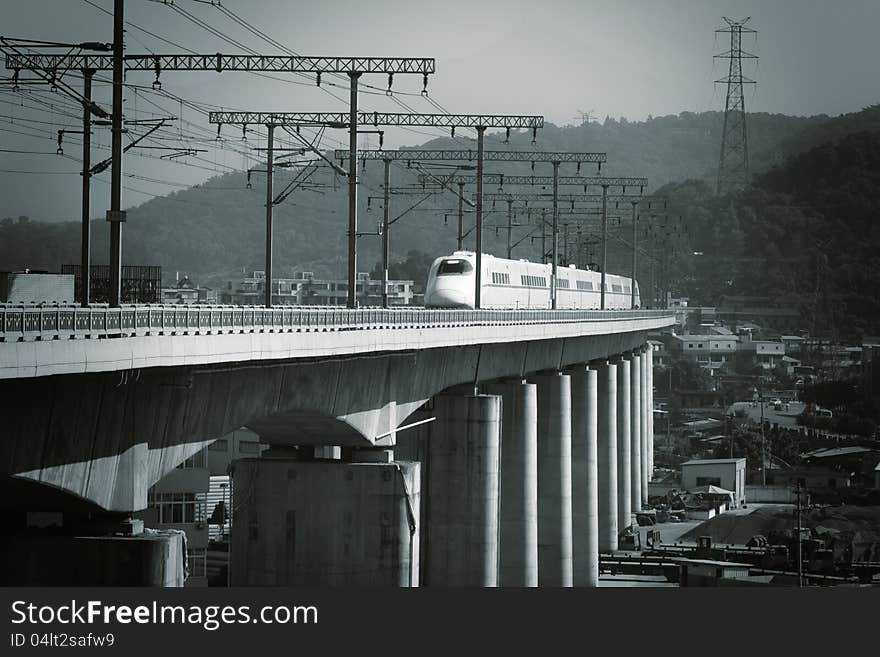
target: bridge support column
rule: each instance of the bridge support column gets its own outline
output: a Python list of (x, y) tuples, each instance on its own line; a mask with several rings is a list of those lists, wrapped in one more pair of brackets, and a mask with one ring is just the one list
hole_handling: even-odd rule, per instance
[(641, 438), (641, 382), (643, 375), (642, 366), (643, 362), (635, 350), (631, 358), (631, 383), (630, 428), (631, 450), (631, 473), (630, 477), (631, 493), (631, 502), (634, 512), (642, 511), (642, 456), (643, 452)]
[(486, 385), (484, 392), (502, 396), (502, 407), (500, 471), (500, 508), (498, 585), (503, 586), (526, 587), (538, 587), (538, 467), (537, 444), (538, 395), (536, 385), (519, 380)]
[(435, 397), (434, 412), (436, 417), (428, 447), (428, 469), (427, 532), (424, 581), (427, 586), (497, 586), (499, 461), (502, 400), (498, 395), (466, 395), (442, 394)]
[(640, 441), (642, 453), (641, 458), (641, 466), (642, 470), (641, 475), (641, 496), (642, 504), (646, 506), (648, 499), (648, 482), (650, 478), (649, 463), (650, 448), (648, 438), (648, 421), (647, 404), (648, 400), (647, 383), (648, 376), (647, 371), (647, 355), (642, 348), (638, 357), (641, 363), (640, 396)]
[(646, 348), (647, 393), (648, 395), (647, 412), (648, 452), (648, 481), (653, 480), (654, 464), (654, 415), (653, 392), (653, 346), (648, 344)]
[(572, 457), (572, 524), (573, 586), (597, 587), (599, 581), (597, 447), (597, 370), (580, 365), (568, 371), (571, 377)]
[(633, 361), (638, 362), (632, 354), (627, 353), (617, 363), (618, 370), (617, 387), (617, 472), (618, 480), (617, 484), (618, 496), (618, 532), (622, 532), (632, 524), (631, 483), (631, 397), (631, 366)]
[(236, 463), (233, 482), (238, 501), (232, 520), (238, 531), (233, 532), (230, 559), (230, 579), (233, 586), (325, 586), (355, 587), (412, 586), (418, 583), (420, 463), (407, 461), (388, 462), (390, 455), (376, 453), (377, 461), (360, 463), (282, 458), (243, 459)]
[(573, 585), (572, 556), (572, 487), (571, 436), (571, 398), (570, 375), (556, 372), (538, 374), (531, 378), (537, 385), (538, 413), (538, 577), (540, 586), (568, 587)]
[(617, 365), (605, 361), (597, 361), (591, 364), (591, 369), (595, 366), (598, 372), (598, 476), (599, 498), (599, 552), (610, 552), (618, 550), (617, 475), (617, 402), (616, 398), (617, 386)]

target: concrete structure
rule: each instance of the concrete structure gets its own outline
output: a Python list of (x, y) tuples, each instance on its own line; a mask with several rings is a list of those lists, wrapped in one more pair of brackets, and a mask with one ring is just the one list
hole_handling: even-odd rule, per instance
[(351, 587), (410, 586), (418, 583), (419, 464), (411, 462), (380, 463), (305, 462), (284, 458), (265, 458), (239, 461), (235, 470), (233, 486), (236, 491), (247, 491), (247, 503), (240, 500), (235, 507), (230, 566), (231, 586), (328, 586)]
[[(534, 581), (533, 535), (552, 557), (537, 560), (538, 583), (564, 586), (593, 580), (598, 563), (592, 524), (601, 503), (607, 550), (617, 547), (617, 366), (600, 363), (645, 345), (646, 335), (671, 321), (659, 311), (467, 311), (224, 308), (181, 305), (160, 307), (0, 309), (0, 396), (6, 431), (0, 446), (0, 501), (13, 509), (126, 514), (148, 507), (148, 488), (207, 445), (244, 426), (275, 452), (275, 459), (309, 486), (308, 495), (270, 468), (262, 478), (259, 464), (236, 469), (232, 572), (240, 555), (244, 561), (237, 582), (309, 582), (327, 584), (399, 585), (404, 565), (410, 572), (404, 582), (432, 585), (496, 585), (506, 532), (516, 524), (499, 511), (499, 500), (516, 486), (499, 487), (504, 450), (499, 448), (504, 394), (473, 395), (474, 387), (507, 379), (532, 379), (537, 384), (537, 493), (543, 504), (535, 530), (525, 511), (520, 526), (522, 572), (512, 565), (506, 573), (528, 584)], [(394, 548), (386, 560), (382, 551), (317, 556), (341, 537), (333, 533), (342, 525), (369, 546), (375, 509), (395, 514), (384, 535)], [(425, 475), (410, 469), (397, 489), (386, 488), (406, 462), (391, 461), (399, 432), (431, 437), (415, 444)], [(296, 554), (268, 554), (263, 529), (253, 536), (249, 528), (252, 518), (258, 527), (296, 528)], [(339, 496), (343, 521), (321, 519), (301, 501), (320, 492)], [(523, 451), (521, 475), (510, 467), (524, 506), (532, 500), (528, 458)], [(249, 497), (247, 479), (260, 489), (264, 478), (267, 486), (260, 499)], [(362, 481), (362, 497), (347, 495), (347, 481)], [(417, 504), (413, 496), (425, 481), (426, 500)], [(578, 400), (570, 399), (571, 378), (577, 379)], [(420, 419), (434, 420), (425, 426), (401, 430)], [(407, 532), (403, 532), (402, 507), (408, 507)], [(311, 566), (298, 559), (311, 554)], [(578, 428), (572, 450), (572, 425)]]
[[(632, 486), (631, 481), (632, 472), (631, 415), (633, 411), (640, 417), (640, 405), (633, 408), (631, 400), (631, 365), (634, 360), (636, 365), (632, 369), (639, 371), (638, 355), (630, 353), (623, 356), (617, 363), (618, 371), (617, 384), (617, 482), (618, 498), (617, 502), (618, 520), (618, 532), (622, 531), (633, 524)], [(641, 458), (637, 451), (635, 456)]]
[(501, 473), (498, 566), (498, 586), (538, 587), (538, 393), (536, 384), (517, 379), (484, 386), (485, 393), (502, 397), (501, 445), (500, 468)]
[(691, 460), (682, 464), (682, 486), (686, 491), (701, 486), (714, 485), (733, 492), (735, 505), (740, 508), (745, 502), (746, 470), (746, 458), (729, 458), (727, 459), (709, 459)]
[(496, 395), (467, 395), (445, 394), (435, 398), (434, 409), (437, 422), (428, 445), (427, 474), (430, 491), (426, 506), (430, 525), (426, 528), (425, 581), (426, 586), (496, 586), (498, 570), (498, 522), (501, 397)]
[(649, 356), (644, 349), (638, 349), (638, 356), (640, 375), (640, 431), (641, 467), (641, 483), (642, 505), (646, 505), (648, 501), (647, 493), (651, 469), (651, 453), (653, 442), (652, 436), (648, 436), (648, 419), (651, 414), (648, 410), (649, 395), (647, 387), (648, 381), (648, 376), (647, 372)]
[(75, 299), (75, 279), (73, 275), (67, 274), (56, 274), (44, 272), (21, 271), (23, 272), (0, 272), (0, 303), (27, 304), (60, 303), (73, 303)]
[(641, 380), (642, 374), (641, 361), (634, 352), (631, 359), (631, 386), (630, 399), (631, 403), (630, 422), (631, 457), (630, 462), (631, 467), (630, 480), (631, 491), (630, 498), (633, 511), (642, 511), (642, 460), (641, 417), (642, 391)]
[[(339, 279), (315, 279), (313, 272), (299, 272), (292, 278), (273, 278), (273, 304), (294, 305), (346, 306), (348, 293), (348, 281)], [(265, 271), (253, 271), (249, 276), (241, 280), (234, 286), (232, 281), (228, 282), (227, 289), (220, 294), (220, 302), (225, 304), (242, 305), (261, 305), (265, 298)], [(360, 306), (382, 306), (382, 279), (372, 279), (368, 272), (359, 272), (357, 276), (357, 297)], [(391, 306), (412, 305), (414, 297), (414, 280), (388, 280), (388, 299)]]
[(7, 536), (3, 538), (4, 555), (0, 572), (0, 586), (109, 586), (184, 587), (184, 533), (176, 531), (156, 531), (137, 536), (81, 535), (59, 535), (55, 534)]
[(210, 513), (207, 503), (210, 480), (206, 450), (202, 449), (182, 463), (151, 487), (148, 493), (148, 508), (136, 515), (144, 521), (145, 527), (160, 530), (180, 530), (186, 533), (187, 575), (185, 585), (190, 587), (207, 586), (207, 549), (209, 537), (208, 520)]
[(571, 389), (569, 375), (557, 372), (537, 374), (532, 380), (537, 384), (538, 406), (538, 529), (538, 578), (540, 586), (556, 586), (569, 587), (573, 585), (572, 540)]
[(582, 365), (570, 369), (572, 404), (572, 468), (573, 586), (597, 587), (599, 582), (598, 463), (598, 381), (596, 369)]
[(647, 389), (648, 399), (644, 406), (646, 414), (648, 436), (647, 440), (648, 444), (648, 461), (649, 469), (647, 479), (649, 481), (653, 480), (654, 466), (654, 376), (653, 374), (654, 370), (653, 346), (648, 342), (645, 363), (647, 378), (646, 391)]
[(616, 364), (605, 361), (598, 361), (590, 365), (598, 370), (598, 441), (599, 547), (600, 552), (608, 552), (618, 550), (618, 520), (617, 501), (618, 497), (617, 474), (617, 368)]

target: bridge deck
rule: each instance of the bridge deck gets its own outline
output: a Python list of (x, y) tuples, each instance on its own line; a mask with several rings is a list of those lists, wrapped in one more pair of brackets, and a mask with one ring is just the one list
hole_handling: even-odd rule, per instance
[(31, 306), (0, 305), (0, 379), (141, 368), (231, 362), (323, 357), (473, 344), (543, 340), (653, 330), (673, 324), (673, 317), (664, 310), (609, 311), (587, 310), (443, 310), (416, 308), (400, 308), (278, 307), (269, 309), (258, 306), (142, 305), (121, 307)]

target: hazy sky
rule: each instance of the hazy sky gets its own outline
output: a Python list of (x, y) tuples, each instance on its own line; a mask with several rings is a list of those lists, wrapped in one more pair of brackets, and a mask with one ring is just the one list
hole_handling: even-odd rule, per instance
[[(724, 15), (737, 19), (749, 16), (758, 38), (744, 37), (744, 48), (760, 56), (743, 71), (759, 83), (747, 92), (747, 110), (806, 115), (851, 112), (878, 101), (880, 73), (876, 57), (876, 26), (880, 21), (880, 1), (852, 0), (836, 3), (805, 0), (623, 0), (602, 3), (593, 0), (404, 2), (395, 0), (302, 2), (295, 0), (223, 0), (223, 5), (300, 55), (435, 57), (437, 70), (428, 83), (431, 97), (452, 113), (540, 114), (555, 124), (580, 123), (578, 111), (591, 111), (600, 121), (607, 115), (637, 120), (665, 114), (723, 108), (724, 89), (712, 81), (725, 75), (727, 62), (711, 56), (727, 49), (726, 35), (715, 35)], [(280, 75), (294, 82), (275, 81), (246, 74), (170, 72), (162, 75), (163, 89), (188, 100), (242, 110), (343, 110), (345, 105), (326, 92), (346, 98), (346, 88), (316, 88), (309, 79)], [(77, 216), (79, 182), (76, 161), (48, 156), (0, 152), (0, 216), (26, 214), (43, 220)], [(64, 41), (112, 41), (111, 18), (84, 0), (3, 0), (2, 36)], [(53, 99), (43, 91), (25, 100), (0, 87), (0, 149), (54, 152), (55, 130), (65, 126), (76, 129), (77, 119), (46, 113), (41, 124), (34, 105)], [(169, 6), (153, 0), (127, 0), (125, 17), (133, 24), (178, 45), (199, 52), (240, 52)], [(176, 0), (175, 4), (217, 30), (265, 54), (280, 54), (277, 49), (247, 32), (216, 7), (193, 0)], [(189, 185), (213, 175), (212, 171), (138, 157), (126, 157), (126, 172)], [(145, 91), (126, 94), (126, 116), (144, 118), (148, 112), (179, 114), (179, 105)], [(181, 49), (129, 25), (126, 40), (127, 52), (177, 52)], [(437, 111), (419, 95), (420, 76), (396, 76), (393, 88), (416, 95), (398, 97), (418, 112)], [(174, 189), (168, 185), (132, 179), (123, 201), (129, 206)], [(200, 165), (220, 171), (244, 165), (243, 156), (210, 146)], [(421, 143), (442, 131), (426, 129), (414, 132), (388, 130), (386, 147)], [(406, 111), (383, 94), (360, 96), (363, 109)], [(92, 207), (106, 207), (106, 185), (96, 184)], [(186, 109), (184, 119), (208, 129), (207, 117)], [(126, 81), (150, 86), (152, 75), (133, 72)], [(388, 80), (383, 75), (363, 76), (362, 81), (384, 88)], [(95, 98), (108, 102), (109, 85), (98, 83)], [(95, 5), (109, 10), (112, 0), (90, 0)], [(79, 156), (74, 135), (66, 152)], [(99, 146), (109, 141), (106, 132), (95, 136)], [(10, 173), (46, 170), (53, 174)], [(328, 135), (343, 142), (343, 132)]]

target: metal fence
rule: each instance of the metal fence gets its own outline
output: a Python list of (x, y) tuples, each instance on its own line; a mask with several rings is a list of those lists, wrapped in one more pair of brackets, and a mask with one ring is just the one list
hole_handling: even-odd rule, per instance
[(455, 310), (412, 308), (372, 308), (350, 309), (339, 307), (292, 306), (267, 308), (259, 306), (185, 305), (134, 305), (112, 308), (105, 306), (79, 307), (71, 305), (33, 306), (0, 304), (0, 341), (43, 340), (85, 338), (131, 337), (149, 335), (189, 335), (212, 334), (430, 328), (501, 325), (551, 324), (581, 322), (597, 322), (627, 319), (657, 319), (670, 316), (668, 311), (660, 310), (503, 310), (499, 309)]

